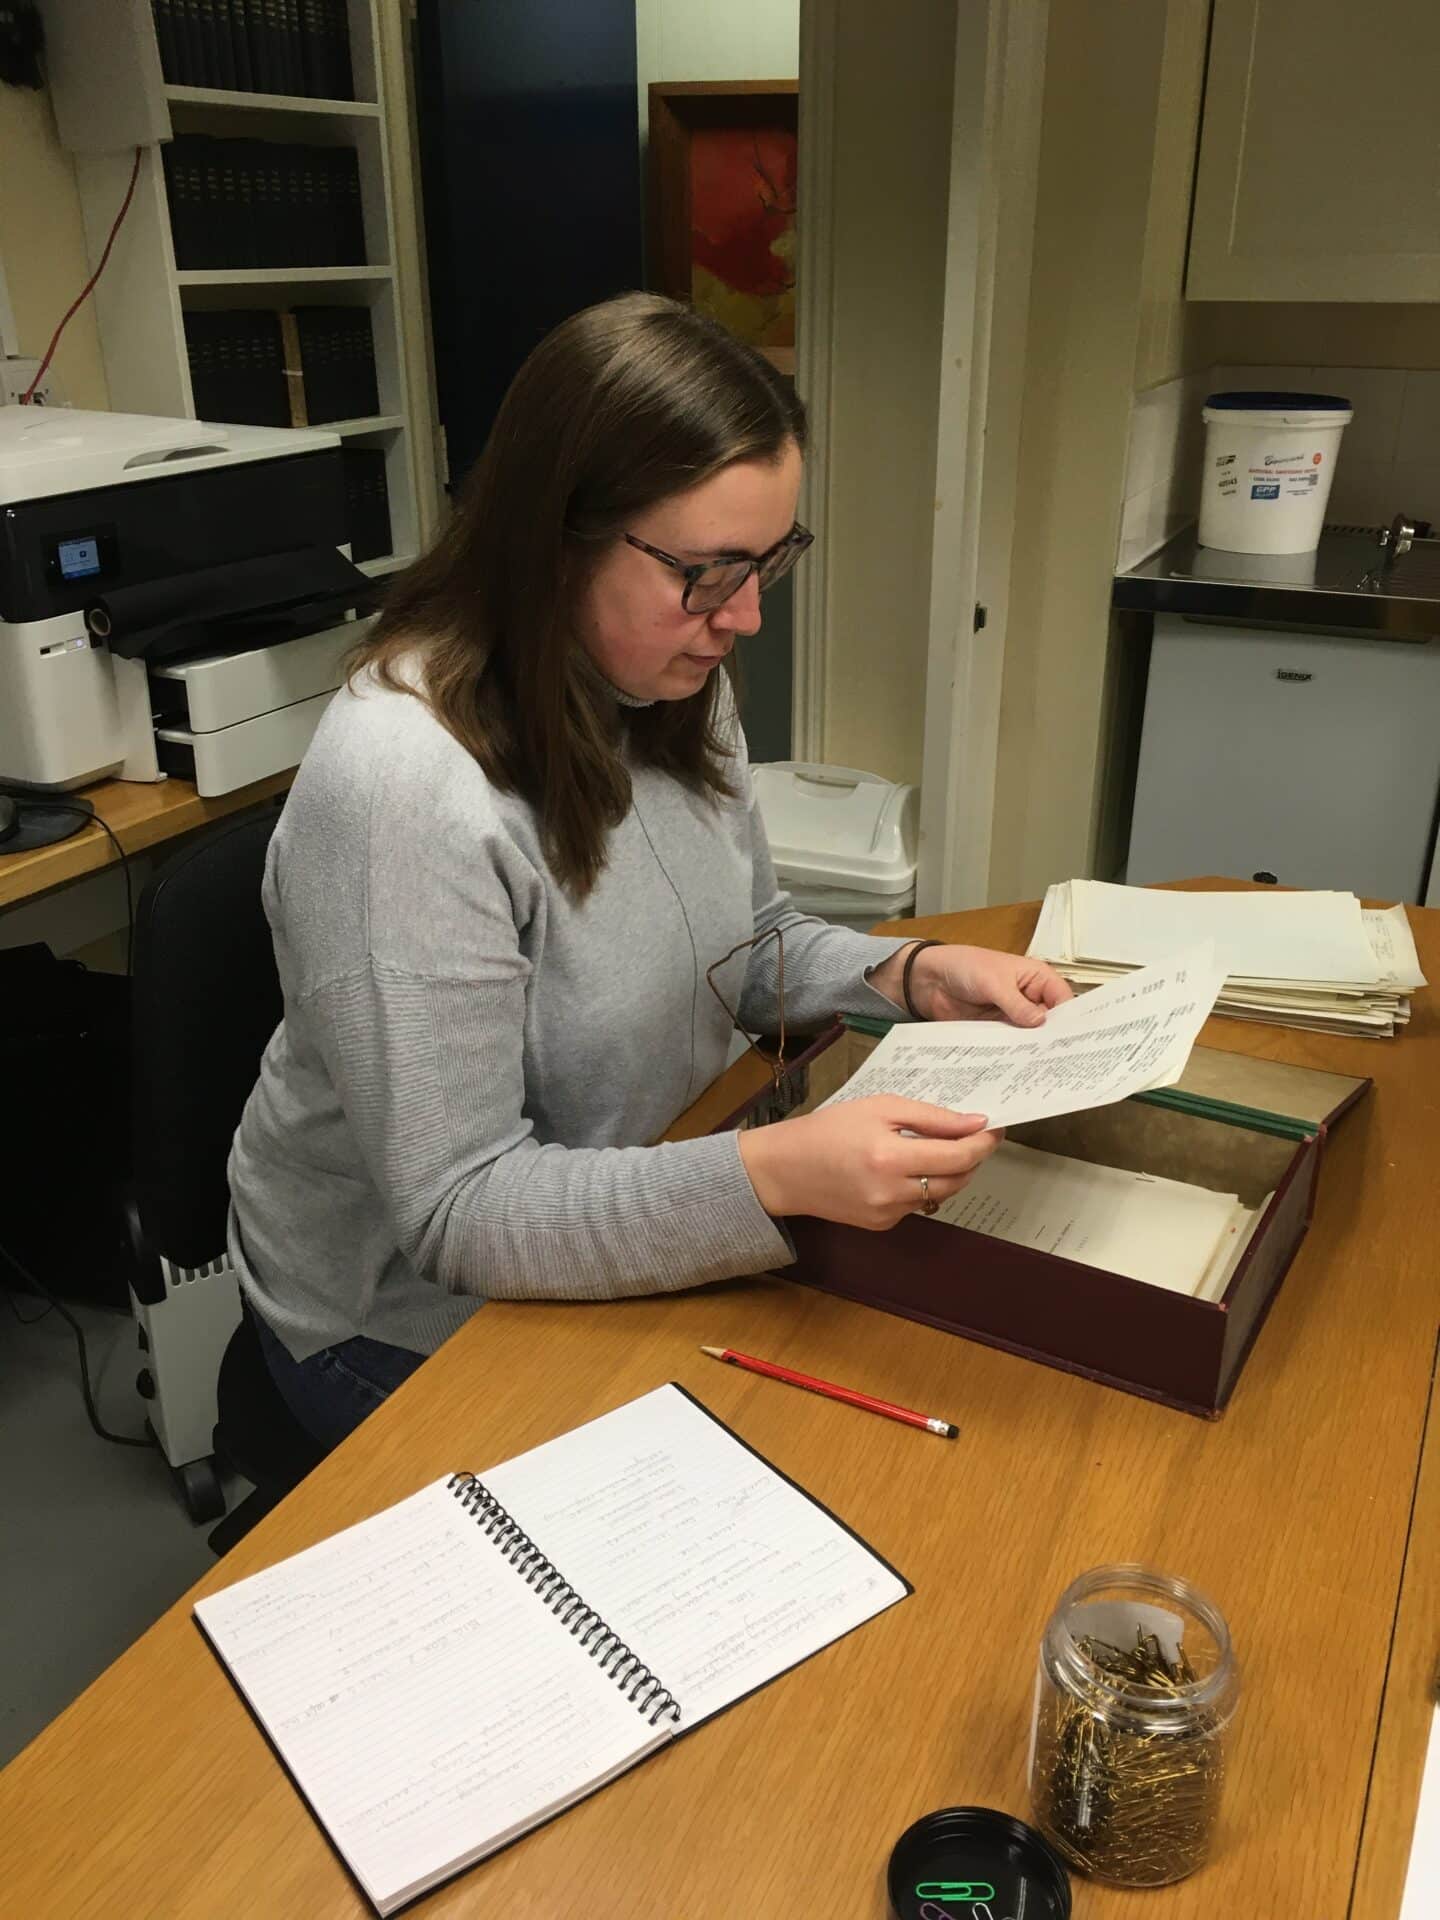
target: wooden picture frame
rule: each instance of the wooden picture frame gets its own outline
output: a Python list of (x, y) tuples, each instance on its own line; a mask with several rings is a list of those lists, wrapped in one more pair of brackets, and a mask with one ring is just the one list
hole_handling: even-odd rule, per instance
[[(648, 280), (652, 288), (692, 305), (696, 303), (692, 186), (692, 147), (697, 131), (740, 130), (794, 136), (798, 126), (798, 80), (753, 80), (743, 81), (655, 82), (649, 86), (648, 225)], [(742, 320), (735, 330), (763, 351), (782, 372), (794, 373), (793, 317), (787, 330), (783, 314), (768, 322), (769, 331), (789, 332), (789, 339), (755, 338), (745, 325), (760, 309), (744, 312), (742, 292), (730, 319), (722, 311), (716, 316), (732, 325), (737, 314)], [(779, 211), (794, 219), (793, 197)], [(793, 303), (793, 271), (788, 291)]]

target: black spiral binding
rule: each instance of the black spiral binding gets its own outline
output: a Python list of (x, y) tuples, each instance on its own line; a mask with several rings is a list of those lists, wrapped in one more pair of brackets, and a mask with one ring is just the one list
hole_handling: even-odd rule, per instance
[(447, 1486), (459, 1499), (464, 1510), (479, 1521), (485, 1533), (541, 1600), (609, 1675), (653, 1727), (666, 1715), (677, 1725), (682, 1717), (679, 1703), (657, 1677), (582, 1598), (474, 1474), (462, 1473), (450, 1476)]

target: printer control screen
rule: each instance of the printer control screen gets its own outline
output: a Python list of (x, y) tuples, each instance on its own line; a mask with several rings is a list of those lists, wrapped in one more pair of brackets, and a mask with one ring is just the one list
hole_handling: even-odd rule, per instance
[(57, 546), (58, 569), (62, 578), (68, 581), (84, 579), (99, 574), (102, 569), (99, 535), (87, 535), (60, 541)]
[(100, 524), (51, 538), (44, 549), (48, 575), (53, 588), (80, 587), (87, 583), (104, 578), (113, 578), (119, 571), (118, 539), (113, 525)]

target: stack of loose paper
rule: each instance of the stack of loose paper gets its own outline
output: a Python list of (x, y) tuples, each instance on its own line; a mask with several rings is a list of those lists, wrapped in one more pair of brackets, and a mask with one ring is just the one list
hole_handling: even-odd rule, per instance
[(1220, 1300), (1270, 1200), (1248, 1209), (1237, 1197), (1152, 1175), (1098, 1165), (1006, 1142), (974, 1172), (967, 1187), (943, 1203), (936, 1217), (951, 1224), (1208, 1301)]
[(1018, 1028), (999, 1023), (971, 1021), (893, 1027), (855, 1074), (826, 1105), (873, 1095), (896, 1095), (985, 1116), (991, 1127), (1005, 1127), (1109, 1104), (1140, 1092), (1174, 1084), (1183, 1074), (1197, 1033), (1212, 1008), (1224, 978), (1209, 942), (1175, 959), (1133, 971), (1051, 1011), (1040, 1028)]
[(1048, 961), (1076, 987), (1098, 986), (1190, 943), (1212, 939), (1225, 976), (1214, 1011), (1233, 1017), (1319, 1031), (1392, 1037), (1410, 1016), (1410, 992), (1426, 985), (1404, 908), (1363, 909), (1354, 894), (1338, 892), (1179, 893), (1075, 879), (1049, 888), (1028, 953)]

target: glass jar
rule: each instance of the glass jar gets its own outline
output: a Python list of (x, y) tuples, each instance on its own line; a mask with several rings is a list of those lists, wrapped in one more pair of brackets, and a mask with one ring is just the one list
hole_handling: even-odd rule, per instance
[(1204, 1863), (1213, 1841), (1223, 1783), (1226, 1733), (1238, 1701), (1238, 1670), (1226, 1622), (1214, 1604), (1186, 1582), (1137, 1565), (1112, 1565), (1082, 1574), (1063, 1594), (1044, 1631), (1037, 1677), (1030, 1763), (1030, 1789), (1037, 1825), (1068, 1863), (1100, 1880), (1131, 1887), (1164, 1885), (1183, 1878)]

